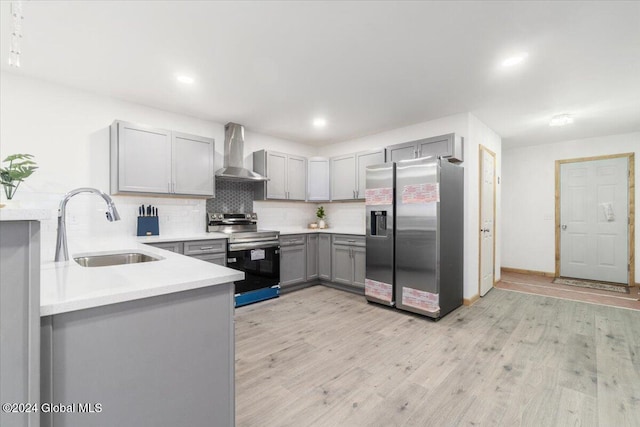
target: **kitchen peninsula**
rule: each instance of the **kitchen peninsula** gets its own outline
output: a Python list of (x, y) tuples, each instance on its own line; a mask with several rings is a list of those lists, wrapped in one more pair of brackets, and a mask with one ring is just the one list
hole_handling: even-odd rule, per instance
[[(43, 263), (41, 277), (41, 330), (42, 402), (65, 405), (76, 403), (99, 405), (100, 412), (62, 412), (42, 414), (42, 425), (86, 426), (201, 425), (229, 426), (234, 424), (234, 372), (233, 281), (243, 279), (241, 272), (142, 244), (132, 236), (120, 239), (76, 242), (69, 262)], [(83, 267), (72, 259), (87, 254), (88, 249), (93, 257), (111, 253), (140, 253), (155, 261), (100, 267)]]

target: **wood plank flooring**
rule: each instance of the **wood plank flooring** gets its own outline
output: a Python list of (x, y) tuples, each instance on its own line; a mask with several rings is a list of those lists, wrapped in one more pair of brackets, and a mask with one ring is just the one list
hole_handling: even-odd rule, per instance
[(462, 307), (438, 322), (366, 303), (364, 297), (316, 285), (269, 301), (236, 309), (236, 425), (240, 427), (382, 426), (640, 426), (640, 312), (496, 289), (470, 307)]
[(514, 291), (547, 296), (591, 303), (631, 309), (640, 310), (640, 297), (638, 287), (629, 287), (630, 293), (628, 294), (596, 289), (582, 288), (574, 286), (555, 284), (552, 277), (548, 277), (503, 271), (501, 281), (496, 284), (497, 288)]

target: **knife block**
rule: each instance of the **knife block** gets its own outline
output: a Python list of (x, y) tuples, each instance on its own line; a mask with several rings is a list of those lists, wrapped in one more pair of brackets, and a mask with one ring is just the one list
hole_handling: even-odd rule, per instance
[(139, 216), (137, 219), (137, 236), (144, 236), (159, 235), (159, 222), (157, 216)]

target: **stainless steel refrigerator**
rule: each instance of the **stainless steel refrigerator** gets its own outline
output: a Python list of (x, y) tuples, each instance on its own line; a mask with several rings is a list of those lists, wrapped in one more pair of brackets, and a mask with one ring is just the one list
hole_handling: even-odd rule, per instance
[(463, 167), (449, 162), (445, 159), (427, 157), (367, 167), (366, 180), (366, 212), (367, 218), (365, 295), (368, 300), (438, 319), (463, 304)]

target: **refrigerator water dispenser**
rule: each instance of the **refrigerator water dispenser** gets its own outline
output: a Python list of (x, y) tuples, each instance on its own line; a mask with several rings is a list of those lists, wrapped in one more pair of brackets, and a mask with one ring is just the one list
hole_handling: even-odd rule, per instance
[(387, 237), (387, 211), (383, 210), (381, 211), (371, 211), (371, 226), (370, 228), (371, 232), (371, 236), (376, 236)]

